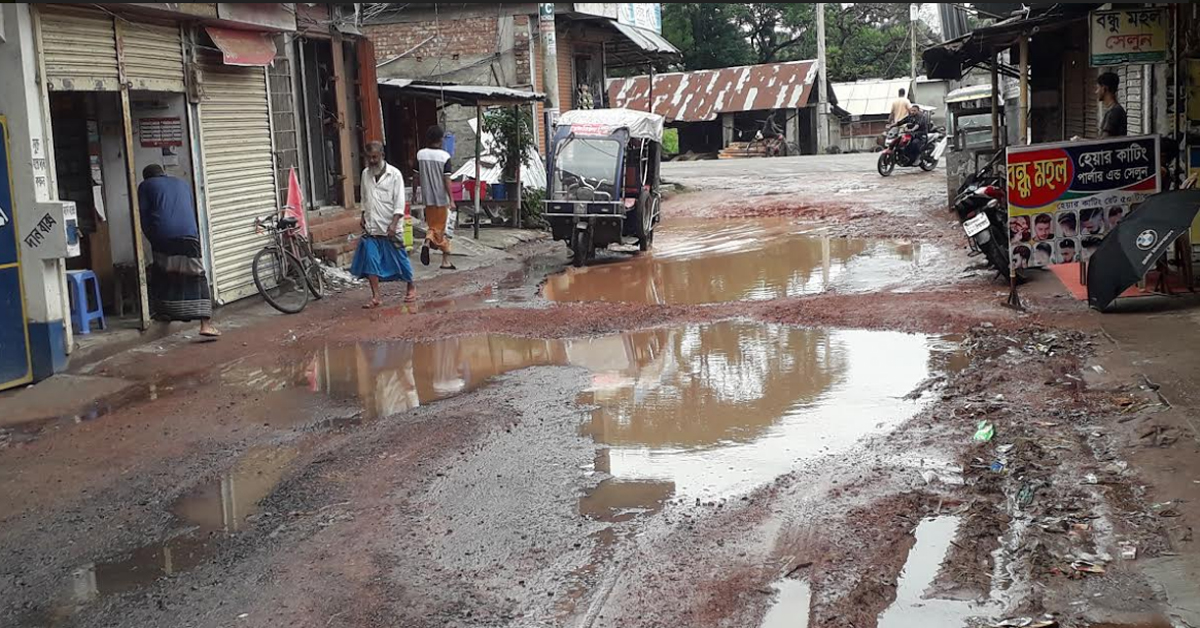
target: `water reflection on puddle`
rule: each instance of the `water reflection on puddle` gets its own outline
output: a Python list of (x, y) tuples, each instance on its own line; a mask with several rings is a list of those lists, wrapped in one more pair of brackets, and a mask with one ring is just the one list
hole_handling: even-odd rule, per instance
[[(936, 338), (887, 332), (809, 330), (742, 321), (635, 332), (602, 338), (577, 340), (538, 340), (500, 336), (465, 337), (430, 343), (385, 343), (330, 346), (319, 351), (299, 369), (296, 384), (318, 395), (354, 403), (370, 418), (388, 416), (477, 388), (496, 376), (535, 366), (577, 366), (591, 371), (591, 384), (578, 401), (591, 410), (581, 430), (605, 448), (596, 470), (611, 474), (617, 482), (605, 485), (596, 501), (614, 503), (616, 512), (657, 509), (658, 494), (699, 498), (720, 497), (747, 491), (791, 470), (801, 460), (845, 451), (868, 434), (885, 432), (910, 416), (917, 406), (902, 399), (932, 373), (959, 366), (952, 343)], [(581, 511), (594, 512), (593, 505), (581, 504)]]
[[(815, 457), (846, 452), (867, 435), (885, 433), (909, 417), (918, 405), (903, 398), (932, 374), (962, 366), (955, 340), (887, 332), (813, 330), (744, 322), (724, 322), (577, 340), (540, 340), (501, 336), (473, 336), (428, 343), (394, 342), (326, 346), (293, 367), (254, 369), (239, 364), (221, 373), (222, 380), (267, 393), (261, 405), (277, 416), (285, 407), (298, 417), (311, 416), (301, 406), (323, 397), (357, 406), (368, 419), (389, 416), (478, 388), (497, 376), (535, 366), (573, 366), (588, 369), (591, 383), (577, 401), (589, 410), (580, 430), (599, 444), (594, 470), (609, 477), (578, 501), (580, 515), (617, 524), (661, 509), (669, 499), (718, 499), (749, 491)], [(210, 561), (216, 548), (212, 539), (241, 531), (299, 454), (293, 447), (249, 451), (226, 475), (183, 496), (171, 510), (188, 529), (181, 534), (110, 561), (77, 568), (69, 585), (73, 609), (103, 595), (130, 591)]]
[(552, 276), (545, 285), (544, 296), (551, 301), (570, 302), (590, 301), (688, 305), (745, 301), (760, 301), (822, 293), (831, 288), (848, 291), (872, 291), (901, 282), (905, 274), (913, 272), (921, 265), (922, 245), (891, 241), (832, 238), (796, 233), (786, 222), (740, 221), (672, 222), (656, 241), (654, 254), (606, 264), (602, 263)]
[(86, 603), (104, 596), (130, 591), (150, 585), (159, 579), (188, 571), (211, 559), (217, 549), (213, 543), (214, 537), (233, 534), (244, 529), (250, 517), (257, 513), (258, 505), (280, 482), (288, 465), (298, 456), (299, 450), (292, 448), (264, 448), (250, 451), (241, 458), (229, 472), (183, 496), (172, 506), (172, 512), (189, 529), (167, 541), (139, 548), (112, 561), (83, 565), (72, 572), (69, 588), (69, 603), (58, 610), (61, 615), (69, 615)]
[(784, 579), (774, 585), (777, 595), (776, 601), (761, 623), (760, 628), (808, 628), (812, 593), (808, 583), (800, 580)]
[(955, 517), (944, 517), (923, 521), (916, 531), (916, 542), (909, 555), (899, 580), (896, 601), (879, 617), (878, 628), (909, 628), (913, 626), (935, 626), (949, 628), (957, 628), (967, 626), (969, 618), (988, 615), (989, 608), (964, 601), (927, 599), (927, 594), (934, 584), (960, 526), (960, 520)]

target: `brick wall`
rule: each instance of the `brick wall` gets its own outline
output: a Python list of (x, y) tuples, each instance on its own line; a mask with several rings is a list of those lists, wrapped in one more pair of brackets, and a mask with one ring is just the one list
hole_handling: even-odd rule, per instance
[(514, 21), (514, 51), (516, 67), (516, 81), (523, 86), (532, 86), (533, 82), (531, 74), (530, 39), (531, 30), (530, 25), (533, 20), (528, 16), (515, 16)]
[(431, 61), (430, 69), (436, 66), (440, 56), (444, 66), (460, 57), (495, 54), (498, 35), (498, 21), (496, 17), (473, 17), (460, 19), (443, 19), (436, 22), (416, 22), (370, 25), (363, 27), (364, 34), (374, 43), (377, 58), (382, 62), (409, 51), (436, 34), (438, 38), (415, 51), (410, 56)]
[(285, 53), (285, 47), (281, 45), (279, 54), (268, 71), (270, 96), (273, 116), (277, 172), (276, 179), (279, 202), (281, 206), (286, 202), (288, 185), (289, 172), (292, 167), (300, 169), (300, 154), (297, 143), (297, 122), (293, 96), (293, 81), (291, 64)]

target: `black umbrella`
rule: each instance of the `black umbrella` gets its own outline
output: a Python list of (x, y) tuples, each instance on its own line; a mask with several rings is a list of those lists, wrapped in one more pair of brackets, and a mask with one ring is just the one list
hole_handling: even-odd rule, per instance
[(1088, 271), (1088, 293), (1090, 306), (1103, 312), (1126, 290), (1141, 280), (1146, 274), (1167, 252), (1173, 243), (1188, 232), (1200, 208), (1200, 190), (1182, 190), (1158, 194), (1149, 198), (1121, 222), (1104, 240), (1090, 259)]

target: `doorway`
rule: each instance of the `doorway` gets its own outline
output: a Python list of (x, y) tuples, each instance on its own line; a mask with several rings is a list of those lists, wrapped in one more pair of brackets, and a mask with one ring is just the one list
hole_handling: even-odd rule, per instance
[[(142, 170), (151, 163), (161, 165), (168, 174), (192, 183), (194, 173), (187, 122), (187, 105), (183, 94), (130, 91), (130, 125), (125, 125), (120, 92), (57, 91), (50, 94), (51, 123), (54, 141), (53, 148), (59, 198), (76, 202), (80, 230), (81, 256), (67, 260), (67, 270), (90, 270), (98, 277), (101, 301), (109, 329), (138, 329), (142, 326), (141, 296), (145, 274), (139, 272), (131, 189), (131, 169), (139, 184)], [(143, 237), (142, 246), (147, 264), (150, 258), (150, 245)], [(132, 137), (132, 159), (127, 154), (127, 133)]]

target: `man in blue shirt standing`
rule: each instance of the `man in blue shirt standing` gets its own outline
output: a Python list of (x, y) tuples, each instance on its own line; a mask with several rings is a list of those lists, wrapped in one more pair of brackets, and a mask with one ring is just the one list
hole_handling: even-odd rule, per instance
[(191, 188), (184, 180), (166, 175), (161, 166), (154, 164), (146, 167), (143, 172), (144, 182), (138, 187), (138, 199), (143, 232), (150, 241), (153, 252), (153, 264), (150, 270), (151, 313), (156, 320), (189, 322), (200, 320), (200, 335), (209, 338), (217, 338), (221, 333), (211, 324), (212, 310), (211, 292), (204, 268), (196, 214)]

